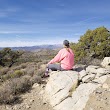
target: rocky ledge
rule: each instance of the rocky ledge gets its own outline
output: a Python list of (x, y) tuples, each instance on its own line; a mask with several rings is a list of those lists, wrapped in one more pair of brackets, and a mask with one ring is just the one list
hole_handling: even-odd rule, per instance
[(46, 87), (44, 91), (45, 91), (44, 98), (44, 100), (46, 100), (52, 105), (53, 109), (58, 110), (83, 110), (87, 105), (87, 103), (90, 97), (90, 93), (91, 94), (98, 88), (102, 87), (106, 89), (106, 91), (110, 92), (110, 88), (108, 84), (104, 82), (109, 78), (110, 80), (110, 57), (106, 57), (101, 64), (101, 66), (97, 66), (91, 65), (88, 66), (84, 65), (77, 65), (75, 66), (73, 71), (62, 71), (52, 72), (50, 73), (50, 77), (47, 82)]

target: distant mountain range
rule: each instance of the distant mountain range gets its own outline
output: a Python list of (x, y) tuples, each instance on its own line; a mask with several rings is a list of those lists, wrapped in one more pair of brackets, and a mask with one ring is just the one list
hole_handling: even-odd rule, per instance
[[(53, 49), (57, 49), (62, 47), (62, 45), (59, 44), (57, 45), (56, 43), (55, 45), (38, 45), (38, 46), (25, 46), (25, 47), (8, 47), (11, 48), (12, 50), (37, 51), (42, 49), (52, 49), (53, 50)], [(2, 50), (3, 49), (3, 47), (0, 47), (0, 50)], [(5, 48), (5, 47), (4, 48)]]

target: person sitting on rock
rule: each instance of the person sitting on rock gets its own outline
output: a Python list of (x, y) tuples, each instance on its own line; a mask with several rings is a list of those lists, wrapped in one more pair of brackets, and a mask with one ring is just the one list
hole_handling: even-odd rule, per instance
[[(50, 76), (47, 74), (49, 73), (49, 69), (51, 69), (53, 71), (57, 71), (57, 70), (61, 71), (68, 70), (72, 70), (73, 69), (74, 61), (74, 54), (72, 50), (71, 48), (70, 50), (70, 45), (68, 40), (64, 40), (63, 42), (63, 46), (64, 48), (60, 50), (56, 56), (47, 64), (46, 72), (45, 72), (44, 76), (46, 77)], [(58, 63), (60, 64), (55, 64)]]

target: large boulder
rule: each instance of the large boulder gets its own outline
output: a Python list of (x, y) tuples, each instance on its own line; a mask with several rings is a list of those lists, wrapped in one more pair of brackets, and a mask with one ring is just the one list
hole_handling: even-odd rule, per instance
[(83, 110), (85, 107), (90, 96), (89, 95), (95, 91), (98, 87), (108, 88), (108, 84), (104, 84), (108, 77), (109, 79), (110, 75), (110, 69), (106, 68), (103, 68), (99, 66), (90, 65), (90, 66), (83, 68), (79, 70), (77, 69), (81, 67), (78, 67), (76, 70), (74, 67), (74, 71), (69, 71), (51, 72), (50, 75), (49, 80), (48, 78), (47, 84), (45, 90), (45, 97), (53, 107), (56, 110)]
[(59, 104), (68, 97), (70, 96), (77, 86), (78, 82), (78, 72), (72, 71), (61, 71), (63, 72), (59, 71), (61, 72), (52, 72), (49, 79), (48, 83), (47, 83), (45, 91), (47, 98), (52, 106), (55, 106)]
[[(91, 65), (86, 68), (86, 73), (90, 76), (86, 76), (86, 77), (85, 79), (84, 77), (84, 81), (86, 78), (89, 79), (87, 77), (92, 76), (95, 78), (92, 79), (97, 78), (98, 78), (104, 75), (106, 75), (110, 74), (110, 69), (106, 68), (102, 68), (98, 66), (95, 66)], [(96, 75), (93, 75), (94, 74)], [(94, 76), (95, 76), (96, 77), (94, 77)]]
[(83, 84), (79, 85), (77, 89), (75, 89), (77, 90), (73, 92), (72, 97), (69, 97), (62, 102), (54, 108), (57, 110), (83, 110), (84, 109), (89, 98), (89, 96), (94, 90), (100, 86), (101, 85), (97, 84), (87, 83), (88, 84)]
[(86, 70), (87, 74), (97, 74), (97, 69), (101, 67), (98, 66), (91, 65), (87, 67)]
[(110, 75), (106, 75), (102, 76), (93, 80), (92, 82), (94, 83), (103, 84), (107, 79), (108, 77), (109, 79)]
[(102, 63), (101, 64), (103, 67), (108, 68), (110, 69), (110, 57), (105, 57)]
[(97, 71), (96, 79), (97, 77), (101, 77), (101, 76), (110, 74), (110, 70), (108, 69), (102, 68), (98, 68)]

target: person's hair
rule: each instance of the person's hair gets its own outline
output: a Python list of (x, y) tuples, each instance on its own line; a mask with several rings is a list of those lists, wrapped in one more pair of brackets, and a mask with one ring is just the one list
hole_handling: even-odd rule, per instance
[(68, 48), (70, 47), (69, 42), (68, 40), (64, 40), (63, 43), (64, 46)]

